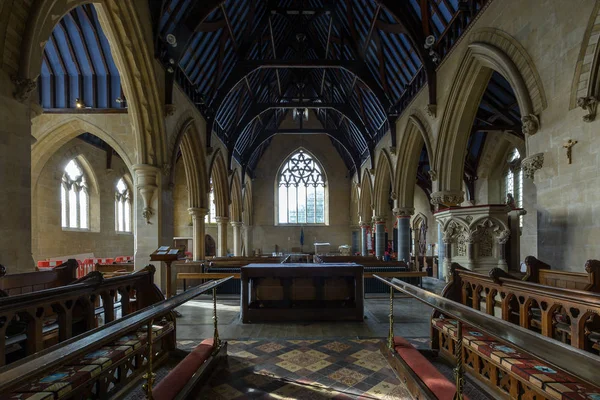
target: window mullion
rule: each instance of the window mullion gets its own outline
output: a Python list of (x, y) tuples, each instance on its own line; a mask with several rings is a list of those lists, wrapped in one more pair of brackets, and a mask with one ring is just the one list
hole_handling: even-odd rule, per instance
[(77, 186), (75, 186), (76, 198), (76, 226), (77, 228), (81, 228), (81, 203), (80, 198), (81, 194), (81, 190), (82, 189)]

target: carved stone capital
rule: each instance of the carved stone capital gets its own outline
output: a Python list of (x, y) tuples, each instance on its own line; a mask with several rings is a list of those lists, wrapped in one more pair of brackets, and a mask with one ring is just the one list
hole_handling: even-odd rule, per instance
[(521, 118), (522, 124), (522, 130), (523, 134), (528, 135), (533, 135), (538, 132), (540, 124), (539, 119), (535, 114), (527, 114), (529, 115), (525, 115)]
[(405, 217), (414, 215), (415, 210), (414, 208), (406, 207), (399, 207), (393, 209), (393, 212), (396, 217)]
[(204, 208), (195, 207), (193, 208), (188, 208), (188, 211), (190, 215), (194, 218), (199, 218), (203, 219), (207, 214), (208, 213), (208, 209)]
[(431, 198), (431, 204), (435, 206), (443, 205), (448, 206), (457, 206), (461, 204), (464, 200), (464, 191), (440, 191), (432, 193)]
[(15, 90), (13, 93), (14, 98), (19, 102), (24, 103), (28, 100), (31, 93), (36, 89), (37, 85), (37, 80), (26, 78), (21, 78), (17, 76), (12, 76), (11, 80), (15, 85)]
[(173, 104), (166, 104), (165, 107), (165, 117), (169, 117), (175, 115), (176, 111), (176, 106)]
[(229, 218), (227, 217), (220, 216), (216, 216), (215, 219), (216, 223), (219, 224), (227, 224), (229, 222)]
[(390, 145), (389, 150), (392, 155), (396, 155), (397, 148), (395, 146), (391, 146)]
[(521, 167), (525, 176), (526, 177), (533, 180), (534, 178), (534, 173), (538, 170), (542, 168), (544, 160), (544, 153), (538, 153), (525, 158), (521, 162)]
[(437, 181), (437, 172), (434, 170), (429, 170), (428, 172), (432, 181), (433, 183), (433, 181)]
[(243, 226), (243, 222), (239, 221), (231, 221), (230, 224), (233, 228), (240, 227), (242, 227)]
[(435, 104), (427, 104), (424, 109), (427, 115), (435, 119), (437, 110), (437, 105)]
[(587, 114), (582, 117), (585, 122), (591, 122), (595, 120), (597, 110), (598, 100), (593, 96), (589, 96), (585, 97), (581, 97), (577, 99), (577, 106), (587, 111)]

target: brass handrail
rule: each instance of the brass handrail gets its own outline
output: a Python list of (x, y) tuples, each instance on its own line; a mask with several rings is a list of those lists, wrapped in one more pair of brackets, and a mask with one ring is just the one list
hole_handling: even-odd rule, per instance
[[(171, 298), (152, 305), (143, 309), (90, 331), (86, 337), (75, 337), (58, 345), (34, 354), (16, 362), (0, 368), (0, 393), (8, 393), (17, 386), (42, 373), (49, 371), (59, 362), (63, 364), (82, 355), (101, 344), (112, 342), (136, 327), (143, 325), (148, 321), (154, 320), (170, 313), (173, 309), (198, 296), (213, 289), (233, 278), (229, 277), (217, 281), (213, 281), (197, 286)], [(147, 339), (151, 341), (152, 335)]]
[(595, 386), (598, 379), (598, 372), (600, 368), (600, 357), (593, 354), (547, 337), (496, 317), (451, 300), (396, 279), (390, 280), (374, 275), (377, 279), (395, 289), (416, 299), (448, 316), (486, 333), (503, 341), (508, 342), (558, 368), (568, 372)]

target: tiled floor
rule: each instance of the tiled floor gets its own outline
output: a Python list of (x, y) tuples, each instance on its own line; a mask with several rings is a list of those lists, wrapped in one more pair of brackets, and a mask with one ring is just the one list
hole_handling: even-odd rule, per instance
[(217, 373), (207, 386), (199, 390), (196, 398), (204, 400), (280, 399), (314, 400), (329, 399), (408, 399), (412, 398), (406, 388), (396, 377), (379, 350), (381, 339), (293, 340), (228, 340), (228, 361), (227, 368)]

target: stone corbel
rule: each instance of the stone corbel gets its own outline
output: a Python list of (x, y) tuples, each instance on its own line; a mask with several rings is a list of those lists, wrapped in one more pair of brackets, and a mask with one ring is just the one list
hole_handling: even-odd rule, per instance
[(134, 165), (133, 169), (136, 175), (136, 185), (138, 190), (142, 197), (144, 205), (142, 212), (142, 216), (146, 221), (147, 224), (151, 224), (150, 219), (154, 214), (154, 211), (151, 205), (154, 198), (154, 196), (158, 189), (157, 178), (160, 173), (160, 169), (150, 165), (144, 164)]
[(525, 115), (521, 118), (522, 124), (522, 131), (524, 135), (533, 135), (538, 132), (540, 124), (539, 118), (534, 114), (527, 114), (529, 115)]
[(397, 148), (395, 146), (391, 146), (390, 145), (389, 150), (392, 155), (396, 155)]
[(432, 182), (437, 180), (437, 172), (434, 170), (429, 170), (428, 172)]
[(437, 105), (435, 104), (429, 104), (425, 106), (425, 111), (427, 114), (429, 116), (433, 118), (437, 117), (436, 116), (437, 109)]
[(12, 76), (11, 80), (15, 85), (15, 90), (13, 93), (13, 95), (18, 102), (24, 103), (28, 100), (31, 93), (36, 89), (37, 85), (37, 80), (26, 78), (21, 78), (17, 76)]
[(587, 111), (587, 114), (582, 117), (585, 122), (591, 122), (595, 120), (597, 110), (598, 100), (593, 96), (589, 96), (585, 97), (581, 97), (577, 99), (577, 106)]
[(173, 104), (166, 104), (165, 107), (165, 117), (169, 117), (175, 115), (176, 111), (177, 110), (175, 105)]
[(431, 204), (435, 206), (443, 205), (446, 206), (459, 206), (464, 200), (464, 191), (439, 191), (431, 194)]
[(538, 153), (525, 158), (521, 162), (521, 167), (525, 176), (526, 177), (533, 180), (535, 172), (543, 167), (544, 157), (544, 153)]

